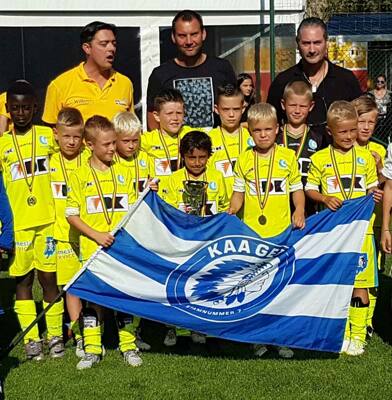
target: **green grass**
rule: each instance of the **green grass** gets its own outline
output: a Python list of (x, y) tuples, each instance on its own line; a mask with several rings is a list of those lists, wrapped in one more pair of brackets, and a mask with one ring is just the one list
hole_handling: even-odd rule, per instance
[[(126, 367), (112, 339), (113, 323), (109, 319), (105, 336), (108, 348), (107, 354), (102, 362), (91, 370), (77, 371), (75, 367), (77, 362), (71, 343), (67, 343), (67, 352), (64, 359), (54, 360), (48, 358), (41, 362), (25, 362), (21, 344), (4, 360), (0, 369), (0, 375), (5, 381), (6, 400), (43, 399), (47, 400), (78, 399), (166, 399), (194, 400), (199, 399), (217, 400), (222, 399), (372, 399), (392, 399), (392, 386), (389, 381), (391, 375), (392, 357), (392, 321), (390, 303), (392, 288), (392, 279), (385, 275), (381, 275), (379, 300), (376, 311), (375, 325), (378, 333), (369, 343), (365, 355), (358, 357), (338, 356), (333, 354), (304, 351), (296, 351), (294, 360), (280, 360), (274, 351), (267, 353), (263, 359), (254, 359), (248, 345), (215, 339), (208, 339), (206, 346), (192, 345), (189, 338), (180, 338), (178, 346), (170, 352), (162, 346), (163, 332), (157, 324), (146, 323), (146, 338), (153, 346), (152, 352), (143, 354), (144, 365), (139, 368)], [(12, 303), (13, 281), (4, 273), (0, 273), (0, 302), (7, 311), (5, 316), (0, 317), (0, 345), (7, 343), (17, 331), (16, 319), (11, 309)], [(39, 301), (40, 293), (36, 288), (35, 296)]]

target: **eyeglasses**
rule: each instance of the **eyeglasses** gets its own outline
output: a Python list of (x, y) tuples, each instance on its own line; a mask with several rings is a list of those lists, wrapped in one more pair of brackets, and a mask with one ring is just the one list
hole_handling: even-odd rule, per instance
[(378, 80), (375, 82), (383, 84), (386, 82), (382, 80)]

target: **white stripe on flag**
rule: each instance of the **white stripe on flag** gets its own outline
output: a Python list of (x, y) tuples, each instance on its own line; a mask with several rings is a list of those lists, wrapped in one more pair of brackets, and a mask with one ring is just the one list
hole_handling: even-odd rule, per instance
[(102, 251), (95, 257), (93, 262), (89, 264), (88, 269), (91, 272), (105, 283), (129, 296), (165, 303), (167, 302), (165, 286), (151, 279), (145, 275), (136, 271), (115, 259), (106, 253)]
[(204, 246), (207, 242), (203, 241), (198, 241), (184, 240), (172, 234), (167, 228), (155, 215), (146, 203), (142, 201), (137, 211), (124, 227), (124, 228), (137, 242), (145, 248), (166, 260), (178, 264), (182, 264), (199, 249)]
[(304, 237), (294, 245), (296, 259), (304, 258), (309, 259), (320, 257), (325, 254), (338, 253), (361, 252), (362, 243), (358, 238), (364, 237), (366, 231), (368, 227), (368, 221), (357, 220), (349, 224), (339, 225), (332, 230), (327, 232), (311, 234)]
[(349, 301), (352, 293), (352, 286), (348, 285), (302, 285), (294, 284), (288, 286), (268, 305), (259, 312), (265, 314), (288, 316), (310, 316), (324, 318), (347, 318)]

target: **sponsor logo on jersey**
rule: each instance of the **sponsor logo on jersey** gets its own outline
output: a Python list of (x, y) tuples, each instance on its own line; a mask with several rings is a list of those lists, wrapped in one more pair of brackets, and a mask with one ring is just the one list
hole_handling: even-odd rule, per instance
[[(284, 252), (288, 249), (275, 245), (265, 240), (233, 235), (228, 237), (220, 238), (196, 252), (191, 258), (182, 264), (169, 276), (166, 287), (167, 297), (172, 305), (190, 314), (203, 320), (226, 322), (239, 320), (250, 317), (258, 313), (279, 295), (289, 283), (295, 269), (293, 251)], [(207, 295), (205, 289), (207, 284), (209, 289)]]
[(51, 185), (53, 197), (55, 199), (66, 199), (67, 197), (67, 187), (65, 183), (66, 182), (51, 182)]
[(366, 253), (362, 253), (359, 257), (358, 264), (356, 270), (356, 274), (357, 274), (365, 270), (368, 264), (368, 257)]
[(231, 159), (233, 164), (233, 167), (232, 165), (229, 160), (224, 160), (216, 161), (215, 164), (215, 169), (221, 172), (225, 178), (231, 177), (235, 175), (234, 174), (233, 168), (234, 167), (237, 160), (238, 159)]
[(177, 158), (172, 158), (169, 163), (169, 161), (165, 158), (161, 159), (156, 158), (155, 160), (154, 158), (155, 170), (155, 175), (160, 176), (170, 176), (177, 168)]
[[(336, 194), (341, 193), (338, 180), (335, 176), (327, 177), (326, 183), (327, 181), (327, 194)], [(354, 182), (354, 192), (361, 192), (366, 193), (366, 186), (365, 179), (363, 175), (356, 175)], [(340, 179), (344, 188), (345, 192), (349, 192), (351, 184), (351, 175), (341, 175)]]
[[(47, 156), (43, 156), (41, 157), (36, 157), (35, 162), (34, 175), (36, 176), (43, 175), (49, 173), (49, 161)], [(10, 165), (11, 166), (10, 170), (11, 174), (11, 180), (16, 181), (24, 178), (23, 169), (18, 161)], [(27, 177), (31, 177), (31, 157), (23, 160), (27, 174)]]
[[(207, 201), (205, 205), (205, 209), (204, 210), (205, 216), (209, 216), (217, 214), (217, 209), (216, 202), (214, 201)], [(190, 211), (190, 207), (189, 204), (181, 203), (179, 203), (178, 209), (184, 212), (184, 213), (188, 213)]]
[(299, 169), (302, 176), (307, 176), (308, 174), (309, 169), (311, 161), (309, 158), (307, 158), (303, 157), (305, 158), (300, 158), (298, 159)]
[(128, 106), (128, 102), (127, 99), (115, 99), (115, 104), (121, 106), (126, 107)]
[(45, 247), (44, 251), (44, 255), (47, 259), (55, 253), (55, 242), (53, 237), (46, 237)]
[[(278, 178), (274, 179), (271, 179), (270, 189), (269, 194), (272, 195), (279, 195), (286, 194), (287, 190), (286, 187), (286, 178)], [(249, 184), (249, 191), (250, 195), (256, 196), (257, 194), (256, 189), (255, 180), (252, 180)], [(260, 185), (259, 185), (261, 192), (261, 194), (264, 194), (266, 189), (267, 179), (262, 178), (264, 179), (260, 179)]]
[(136, 181), (134, 178), (133, 182), (133, 186), (136, 191), (136, 189), (138, 190), (139, 193), (143, 191), (146, 186), (147, 182), (147, 178), (140, 178), (138, 182), (137, 188), (136, 188)]
[[(119, 212), (128, 210), (128, 194), (117, 194), (115, 198), (113, 210), (112, 207), (112, 194), (104, 194), (104, 200), (106, 208), (109, 212), (113, 211), (117, 211)], [(98, 196), (86, 196), (87, 212), (88, 214), (92, 214), (103, 213), (103, 209), (100, 197)]]

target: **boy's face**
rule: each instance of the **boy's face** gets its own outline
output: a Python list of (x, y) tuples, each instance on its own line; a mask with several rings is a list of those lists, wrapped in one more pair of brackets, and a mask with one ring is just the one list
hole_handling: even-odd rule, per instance
[(116, 151), (116, 134), (114, 130), (100, 131), (95, 135), (97, 136), (92, 140), (87, 141), (88, 146), (92, 152), (93, 156), (99, 160), (106, 163), (111, 162), (113, 158)]
[(243, 100), (241, 96), (236, 96), (230, 97), (224, 96), (220, 96), (218, 100), (218, 104), (216, 105), (215, 110), (220, 116), (221, 122), (222, 127), (226, 129), (231, 131), (237, 129), (240, 125), (243, 109)]
[(37, 106), (36, 101), (34, 97), (29, 95), (12, 95), (8, 97), (6, 106), (7, 110), (10, 114), (11, 119), (16, 129), (22, 131), (29, 129), (32, 124), (33, 117), (37, 110)]
[(373, 133), (376, 126), (378, 114), (378, 110), (374, 110), (363, 114), (358, 117), (358, 140), (362, 142), (368, 142)]
[(61, 153), (65, 156), (72, 158), (78, 154), (83, 140), (83, 125), (76, 126), (72, 126), (58, 125), (54, 131), (55, 138), (59, 145)]
[(140, 146), (140, 133), (138, 132), (134, 132), (136, 133), (122, 134), (118, 135), (117, 138), (116, 145), (117, 151), (120, 156), (124, 158), (128, 158), (130, 157), (138, 151)]
[(183, 124), (184, 114), (184, 104), (179, 102), (169, 102), (163, 103), (159, 112), (155, 111), (153, 113), (155, 120), (159, 123), (160, 129), (164, 131), (169, 134), (175, 135), (179, 132)]
[(278, 131), (279, 127), (277, 121), (272, 118), (271, 119), (261, 120), (256, 121), (249, 124), (249, 129), (253, 139), (257, 148), (265, 151), (270, 149), (274, 145)]
[(341, 150), (346, 151), (350, 150), (354, 145), (357, 138), (358, 128), (358, 122), (356, 118), (351, 120), (339, 121), (332, 124), (328, 127), (328, 132), (332, 135), (333, 143), (334, 147)]
[(292, 94), (287, 97), (286, 101), (282, 99), (281, 103), (283, 110), (285, 110), (288, 122), (292, 125), (301, 125), (306, 123), (307, 117), (309, 113), (312, 109), (314, 105), (314, 102), (308, 99), (308, 96)]
[(193, 149), (193, 151), (188, 153), (184, 154), (184, 160), (185, 166), (188, 172), (194, 176), (198, 176), (202, 174), (205, 170), (209, 157), (208, 151), (203, 149)]

